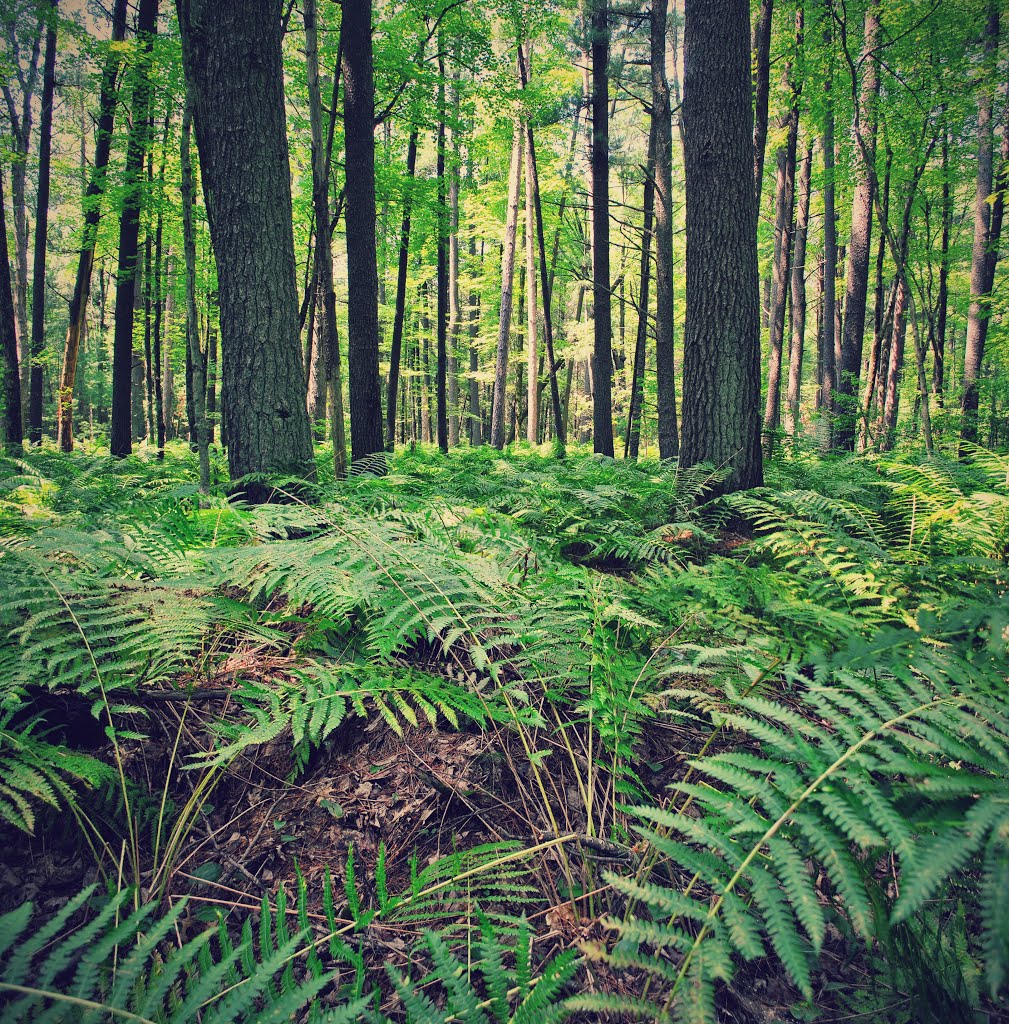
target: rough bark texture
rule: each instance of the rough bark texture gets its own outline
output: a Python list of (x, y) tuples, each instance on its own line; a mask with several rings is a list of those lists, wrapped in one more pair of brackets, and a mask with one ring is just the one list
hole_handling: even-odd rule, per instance
[(608, 0), (591, 0), (592, 108), (592, 152), (591, 157), (593, 248), (593, 296), (594, 342), (592, 362), (593, 376), (593, 444), (595, 452), (612, 457), (614, 453), (612, 421), (612, 346), (609, 201), (609, 92), (608, 72), (609, 46)]
[[(993, 95), (994, 83), (990, 78), (981, 82), (977, 118), (977, 171), (974, 216), (974, 226), (967, 333), (963, 361), (963, 377), (961, 442), (977, 442), (978, 384), (986, 340), (990, 310), (990, 295), (994, 277), (997, 239), (995, 210), (988, 200), (993, 190)], [(999, 38), (999, 4), (989, 1), (984, 41), (984, 70), (989, 74), (994, 70)]]
[(436, 148), (436, 171), (437, 205), (435, 217), (437, 228), (436, 251), (437, 274), (436, 329), (437, 357), (436, 394), (437, 442), (441, 451), (447, 453), (449, 443), (447, 397), (449, 299), (449, 269), (447, 200), (446, 183), (446, 148), (444, 63), (439, 59), (438, 112), (439, 117)]
[(2, 343), (2, 360), (4, 415), (4, 443), (10, 448), (21, 449), (23, 441), (21, 391), (18, 359), (16, 318), (8, 255), (6, 217), (3, 193), (3, 175), (0, 171), (0, 339)]
[(120, 221), (113, 359), (112, 394), (111, 453), (122, 458), (131, 452), (134, 433), (133, 414), (133, 385), (135, 373), (133, 345), (133, 328), (137, 275), (137, 248), (142, 197), (144, 158), (150, 142), (149, 111), (151, 91), (148, 68), (158, 13), (158, 0), (141, 0), (138, 17), (138, 35), (144, 52), (134, 71), (131, 106), (132, 121), (128, 137), (124, 181), (124, 195)]
[(858, 385), (862, 362), (873, 212), (873, 177), (871, 163), (875, 155), (877, 115), (876, 110), (880, 79), (876, 54), (879, 32), (879, 0), (875, 0), (865, 14), (862, 56), (859, 64), (864, 69), (860, 96), (856, 107), (852, 131), (855, 138), (855, 171), (856, 183), (853, 201), (844, 305), (844, 321), (841, 342), (841, 361), (838, 370), (838, 403), (841, 415), (837, 419), (835, 444), (839, 449), (853, 450), (856, 434)]
[(407, 180), (404, 194), (397, 273), (397, 288), (390, 356), (386, 411), (386, 446), (390, 452), (394, 448), (403, 335), (411, 227), (412, 191), (416, 168), (418, 141), (418, 133), (415, 127), (411, 132), (408, 143), (406, 169)]
[(42, 357), (45, 346), (45, 319), (46, 265), (49, 205), (53, 100), (55, 84), (56, 42), (57, 38), (56, 27), (57, 11), (56, 0), (52, 0), (46, 15), (47, 23), (40, 116), (36, 214), (33, 267), (29, 417), (29, 439), (34, 444), (41, 443), (43, 412), (43, 374)]
[(893, 449), (899, 407), (900, 387), (903, 371), (906, 330), (906, 321), (909, 293), (904, 277), (900, 276), (897, 287), (897, 295), (894, 312), (892, 337), (890, 343), (889, 358), (881, 425), (879, 447), (881, 451), (889, 451)]
[(509, 177), (508, 201), (502, 257), (501, 292), (491, 426), (491, 444), (498, 449), (503, 449), (505, 442), (505, 418), (507, 375), (513, 296), (513, 286), (520, 188), (521, 184), (524, 138), (521, 125), (516, 123), (514, 131)]
[[(177, 0), (187, 79), (192, 88), (198, 144), (212, 238), (218, 271), (222, 356), (222, 406), (232, 480), (251, 473), (282, 472), (310, 475), (313, 469), (310, 429), (304, 401), (305, 378), (300, 347), (282, 61), (280, 0)], [(245, 490), (252, 499), (264, 500), (270, 491), (253, 485)]]
[(688, 467), (704, 461), (727, 471), (716, 488), (723, 492), (762, 484), (759, 410), (760, 376), (758, 268), (756, 246), (756, 205), (751, 174), (753, 121), (750, 84), (749, 16), (747, 0), (689, 0), (686, 8), (684, 105), (687, 256), (687, 297), (684, 354), (684, 394), (681, 462)]
[[(834, 115), (831, 76), (824, 83), (825, 98), (824, 127), (822, 147), (824, 163), (823, 205), (824, 209), (823, 234), (823, 278), (820, 347), (820, 447), (826, 451), (831, 447), (834, 406), (835, 357), (836, 330), (835, 325), (837, 251), (835, 211), (834, 158)], [(829, 33), (825, 41), (829, 43)]]
[(656, 248), (656, 376), (659, 456), (662, 460), (675, 458), (679, 450), (675, 374), (674, 329), (672, 190), (672, 139), (669, 85), (666, 76), (665, 58), (666, 46), (666, 0), (653, 0), (651, 15), (651, 72), (652, 124), (655, 135), (654, 175), (655, 192), (654, 225)]
[(527, 143), (525, 157), (526, 166), (525, 183), (526, 310), (526, 353), (527, 403), (526, 437), (530, 444), (537, 444), (539, 439), (539, 353), (537, 311), (538, 301), (533, 170), (532, 166), (533, 154)]
[(806, 148), (801, 167), (796, 197), (797, 205), (793, 259), (790, 278), (791, 296), (791, 337), (789, 355), (789, 365), (785, 412), (785, 432), (793, 438), (799, 433), (802, 376), (806, 322), (806, 304), (805, 263), (809, 218), (813, 146), (811, 142)]

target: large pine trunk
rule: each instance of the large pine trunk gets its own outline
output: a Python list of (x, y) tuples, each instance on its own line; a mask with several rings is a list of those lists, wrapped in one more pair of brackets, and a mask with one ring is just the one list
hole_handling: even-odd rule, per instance
[(374, 93), (371, 26), (372, 0), (346, 0), (343, 6), (342, 39), (345, 104), (346, 198), (346, 225), (348, 261), (348, 356), (352, 460), (356, 461), (384, 450), (379, 369), (379, 340), (374, 149)]
[(681, 462), (688, 467), (703, 462), (726, 472), (714, 489), (725, 492), (762, 484), (760, 437), (760, 353), (756, 210), (752, 173), (753, 120), (750, 84), (749, 6), (746, 0), (690, 0), (685, 13), (685, 158), (687, 254), (687, 278)]
[(141, 0), (138, 17), (138, 37), (141, 41), (143, 54), (134, 71), (131, 107), (132, 121), (128, 137), (124, 181), (124, 194), (119, 233), (119, 260), (115, 306), (112, 394), (111, 453), (122, 458), (131, 452), (134, 433), (133, 387), (136, 370), (134, 363), (133, 336), (138, 260), (138, 237), (143, 185), (143, 166), (150, 139), (149, 111), (151, 92), (149, 65), (158, 13), (158, 0)]
[[(223, 412), (231, 475), (234, 480), (251, 473), (277, 472), (310, 475), (313, 471), (310, 429), (304, 401), (305, 383), (299, 332), (281, 43), (282, 35), (280, 0), (177, 0), (187, 79), (191, 86), (196, 118), (195, 127), (219, 283), (218, 296), (221, 324)], [(265, 500), (270, 490), (260, 484), (244, 488), (252, 500)]]

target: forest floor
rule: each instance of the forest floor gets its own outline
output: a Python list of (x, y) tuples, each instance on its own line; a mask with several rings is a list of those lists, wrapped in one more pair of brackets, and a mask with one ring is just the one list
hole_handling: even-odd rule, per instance
[[(73, 770), (72, 813), (55, 813), (40, 787), (31, 818), (4, 813), (0, 912), (30, 900), (45, 918), (91, 882), (110, 890), (134, 883), (145, 900), (186, 907), (173, 926), (180, 942), (211, 924), (232, 933), (254, 921), (260, 959), (298, 930), (313, 939), (319, 967), (337, 972), (320, 1003), (335, 1007), (374, 987), (374, 1012), (421, 1021), (394, 979), (410, 976), (424, 993), (451, 987), (427, 938), (433, 931), (472, 965), (474, 937), (531, 928), (537, 969), (579, 952), (578, 970), (557, 994), (667, 1001), (676, 975), (620, 954), (628, 920), (656, 919), (660, 884), (689, 893), (697, 881), (662, 842), (674, 814), (708, 828), (718, 817), (694, 786), (701, 763), (768, 757), (766, 731), (721, 720), (741, 688), (757, 693), (797, 738), (826, 724), (802, 687), (862, 655), (887, 668), (861, 646), (885, 629), (920, 629), (920, 615), (992, 613), (1009, 526), (1004, 460), (981, 453), (974, 467), (924, 465), (915, 459), (822, 461), (801, 452), (774, 465), (767, 490), (706, 502), (707, 475), (574, 455), (563, 464), (534, 452), (401, 453), (386, 477), (317, 482), (315, 496), (255, 508), (192, 493), (192, 456), (174, 449), (164, 463), (39, 453), (17, 467), (2, 501), (1, 616), (12, 632), (1, 654), (10, 679), (3, 736), (33, 736), (36, 769), (57, 780), (68, 750), (109, 770)], [(972, 937), (981, 926), (961, 883), (917, 933), (863, 941), (839, 880), (797, 844), (823, 923), (811, 922), (786, 876), (778, 883), (808, 933), (798, 968), (777, 924), (702, 1000), (720, 1021), (881, 1020), (1009, 1019), (984, 992)], [(866, 841), (862, 882), (881, 903), (899, 898), (900, 867), (891, 848)], [(576, 1019), (602, 1019), (588, 1002), (570, 1007)], [(652, 933), (650, 958), (670, 956)], [(973, 629), (957, 620), (955, 645)]]

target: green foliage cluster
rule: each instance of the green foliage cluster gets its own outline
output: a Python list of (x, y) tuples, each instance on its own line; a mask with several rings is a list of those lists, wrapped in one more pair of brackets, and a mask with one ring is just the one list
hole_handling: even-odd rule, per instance
[[(422, 724), (513, 734), (536, 781), (565, 748), (585, 805), (576, 831), (638, 852), (604, 877), (611, 939), (582, 951), (633, 977), (654, 979), (615, 1013), (713, 1022), (720, 993), (751, 961), (780, 963), (795, 989), (795, 1012), (814, 1019), (825, 950), (875, 948), (873, 988), (836, 996), (854, 1011), (893, 1021), (962, 1019), (1005, 991), (1009, 961), (1004, 905), (1009, 895), (1009, 746), (1005, 585), (1009, 460), (978, 448), (961, 464), (906, 455), (822, 460), (801, 450), (774, 464), (768, 488), (705, 502), (709, 474), (574, 455), (558, 464), (531, 452), (460, 451), (447, 459), (422, 448), (397, 455), (387, 476), (276, 484), (278, 502), (259, 506), (194, 493), (192, 455), (173, 451), (163, 464), (41, 453), (9, 467), (0, 506), (0, 661), (2, 689), (0, 814), (8, 825), (30, 832), (54, 802), (86, 815), (87, 787), (106, 793), (126, 783), (103, 755), (68, 751), (31, 709), (44, 690), (85, 696), (114, 744), (141, 734), (149, 692), (230, 685), (235, 702), (214, 726), (213, 747), (190, 762), (208, 779), (248, 748), (289, 736), (300, 769), (348, 716), (380, 717), (391, 730)], [(9, 987), (50, 989), (78, 999), (74, 1013), (113, 1004), (146, 1020), (181, 1020), (179, 1007), (210, 999), (203, 979), (240, 987), (225, 1019), (259, 1019), (327, 990), (340, 1005), (331, 1019), (529, 1021), (614, 1011), (615, 996), (569, 996), (580, 961), (572, 951), (538, 965), (528, 927), (515, 913), (529, 850), (500, 843), (415, 872), (409, 892), (390, 896), (381, 857), (369, 903), (348, 867), (342, 895), (327, 882), (328, 940), (309, 944), (304, 885), (295, 902), (300, 934), (286, 932), (287, 907), (263, 905), (257, 946), (249, 923), (237, 942), (224, 925), (168, 954), (164, 942), (182, 911), (83, 897), (56, 921), (32, 926), (26, 907), (2, 920), (1, 987), (22, 993), (24, 1014), (69, 1012), (67, 1000)], [(399, 916), (426, 930), (413, 951), (418, 972), (389, 974), (395, 1009), (370, 992), (358, 942), (374, 921)], [(669, 788), (641, 754), (672, 726), (692, 737), (692, 758)], [(273, 670), (226, 672), (230, 657), (253, 644)], [(452, 880), (471, 877), (475, 889), (453, 896)], [(48, 946), (70, 928), (69, 947)], [(99, 969), (110, 958), (130, 971)]]

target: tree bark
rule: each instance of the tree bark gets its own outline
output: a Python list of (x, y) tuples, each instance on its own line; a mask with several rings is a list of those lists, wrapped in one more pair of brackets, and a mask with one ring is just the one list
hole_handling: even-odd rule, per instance
[(769, 86), (770, 52), (773, 0), (761, 0), (759, 17), (754, 29), (752, 50), (754, 107), (753, 146), (754, 188), (758, 215), (760, 207), (766, 144), (769, 103)]
[[(999, 3), (989, 0), (984, 42), (984, 79), (980, 82), (977, 123), (977, 171), (974, 213), (974, 225), (967, 332), (963, 361), (963, 390), (961, 402), (962, 420), (960, 442), (961, 454), (966, 443), (977, 443), (978, 384), (991, 309), (990, 293), (993, 285), (997, 242), (995, 208), (988, 202), (993, 190), (993, 73), (996, 68), (1000, 29)], [(1009, 127), (1005, 137), (1009, 141)]]
[[(829, 71), (824, 86), (824, 127), (822, 148), (824, 163), (823, 203), (824, 207), (823, 236), (824, 257), (820, 351), (821, 356), (820, 419), (819, 430), (821, 450), (830, 450), (832, 443), (834, 404), (835, 360), (835, 325), (837, 249), (836, 236), (834, 167), (834, 113), (832, 89), (832, 76)], [(825, 43), (830, 43), (829, 30), (825, 35)]]
[(51, 0), (46, 16), (47, 24), (39, 133), (39, 149), (33, 270), (29, 415), (29, 438), (32, 444), (41, 444), (43, 413), (43, 373), (42, 358), (45, 347), (45, 316), (46, 270), (51, 159), (52, 120), (55, 81), (57, 0)]
[(806, 321), (806, 300), (805, 265), (809, 218), (813, 142), (807, 144), (800, 171), (798, 189), (793, 262), (790, 277), (792, 318), (785, 414), (785, 432), (794, 439), (799, 434), (802, 377)]
[(728, 472), (712, 488), (721, 493), (762, 484), (760, 438), (760, 352), (758, 275), (756, 243), (756, 204), (751, 174), (753, 118), (751, 102), (748, 2), (743, 0), (690, 0), (685, 17), (685, 174), (687, 205), (687, 298), (684, 355), (684, 393), (681, 463), (688, 467), (704, 461)]
[(111, 47), (103, 69), (101, 84), (94, 159), (84, 203), (83, 228), (73, 295), (71, 299), (58, 397), (57, 429), (60, 448), (66, 453), (73, 450), (73, 397), (80, 346), (85, 323), (93, 270), (98, 227), (112, 140), (116, 102), (116, 81), (120, 60), (116, 44), (124, 39), (127, 0), (116, 0), (113, 14)]
[(944, 403), (945, 371), (945, 358), (947, 343), (948, 283), (950, 264), (949, 255), (953, 213), (949, 158), (949, 127), (944, 123), (942, 129), (941, 150), (942, 158), (941, 243), (936, 322), (936, 342), (933, 352), (933, 386), (938, 406), (942, 407)]
[(674, 332), (672, 189), (672, 139), (670, 94), (665, 65), (667, 0), (652, 0), (651, 17), (651, 93), (652, 105), (651, 122), (655, 137), (654, 170), (655, 207), (654, 222), (656, 253), (656, 377), (659, 457), (664, 460), (675, 458), (679, 450), (675, 373)]
[(532, 159), (533, 155), (527, 141), (525, 156), (526, 167), (525, 182), (526, 314), (527, 398), (526, 437), (529, 443), (535, 445), (539, 439), (539, 355), (537, 313), (538, 300), (537, 279), (535, 220)]
[(439, 58), (439, 69), (437, 107), (439, 116), (436, 146), (436, 173), (437, 205), (435, 215), (437, 233), (436, 244), (436, 277), (436, 331), (437, 353), (436, 388), (437, 442), (442, 453), (447, 453), (449, 443), (447, 397), (449, 300), (449, 270), (447, 201), (446, 186), (446, 124), (445, 79), (443, 58)]
[(875, 157), (877, 117), (876, 111), (880, 79), (876, 53), (880, 26), (878, 0), (873, 0), (865, 14), (863, 47), (860, 65), (865, 68), (859, 98), (855, 105), (852, 131), (855, 138), (855, 192), (853, 201), (844, 308), (844, 320), (841, 344), (841, 360), (838, 372), (838, 414), (835, 444), (841, 450), (853, 450), (856, 436), (858, 386), (862, 363), (873, 210), (873, 185), (872, 162)]
[[(222, 355), (222, 429), (226, 431), (231, 478), (237, 480), (251, 473), (277, 472), (311, 476), (314, 472), (299, 332), (281, 43), (282, 34), (280, 0), (177, 0), (186, 76), (192, 90), (196, 132), (212, 239), (217, 263)], [(248, 484), (243, 490), (252, 501), (265, 500), (272, 491), (266, 484)]]
[(517, 235), (518, 214), (524, 145), (524, 138), (521, 123), (515, 122), (509, 175), (508, 200), (502, 258), (501, 291), (492, 410), (491, 435), (491, 444), (500, 451), (505, 443), (505, 422), (507, 375), (513, 298), (513, 285)]
[(413, 128), (409, 137), (407, 149), (406, 176), (400, 236), (397, 277), (397, 289), (391, 345), (386, 410), (386, 445), (389, 452), (394, 449), (403, 334), (405, 314), (412, 212), (412, 196), (416, 167), (418, 140), (418, 130)]
[(906, 331), (906, 317), (910, 293), (904, 276), (900, 275), (897, 285), (897, 296), (895, 304), (882, 418), (879, 445), (881, 451), (891, 451), (894, 444), (899, 407), (900, 387), (903, 371)]
[[(332, 408), (331, 429), (334, 452), (334, 471), (338, 479), (346, 474), (346, 446), (341, 365), (337, 323), (330, 227), (329, 180), (330, 176), (329, 155), (323, 143), (322, 107), (319, 74), (317, 14), (315, 0), (304, 0), (303, 11), (306, 45), (306, 64), (309, 101), (313, 185), (313, 205), (316, 229), (315, 257), (316, 281), (318, 290), (317, 313), (319, 330), (314, 349), (318, 352), (317, 375), (324, 366), (322, 396), (328, 394)], [(316, 419), (323, 418), (325, 410), (325, 396), (321, 409), (317, 402), (314, 412)], [(334, 73), (339, 76), (339, 63)], [(334, 97), (338, 87), (334, 82)], [(334, 108), (330, 117), (336, 117)]]
[(17, 328), (8, 254), (6, 220), (3, 192), (3, 174), (0, 170), (0, 338), (2, 338), (4, 419), (4, 443), (10, 449), (20, 452), (23, 442), (21, 388), (17, 347)]
[(132, 121), (128, 137), (124, 182), (124, 196), (120, 222), (113, 359), (111, 451), (115, 457), (124, 457), (132, 451), (133, 434), (133, 389), (134, 365), (133, 336), (137, 273), (137, 248), (143, 184), (143, 168), (146, 151), (150, 143), (149, 112), (151, 93), (149, 67), (158, 12), (158, 0), (141, 0), (138, 17), (138, 37), (141, 43), (142, 54), (134, 71), (131, 105)]
[[(771, 457), (780, 420), (780, 390), (786, 309), (789, 287), (794, 217), (795, 174), (801, 80), (793, 79), (792, 66), (789, 60), (784, 76), (791, 93), (791, 106), (783, 117), (781, 126), (786, 130), (786, 143), (777, 149), (776, 160), (775, 224), (769, 342), (769, 368), (763, 429), (764, 456)], [(796, 16), (796, 49), (801, 52), (803, 40), (803, 9), (799, 6)]]
[(612, 457), (614, 453), (612, 419), (612, 338), (609, 210), (609, 88), (608, 71), (609, 47), (608, 0), (590, 0), (591, 12), (592, 100), (592, 152), (591, 156), (593, 251), (593, 307), (594, 329), (593, 366), (593, 444), (595, 453)]

